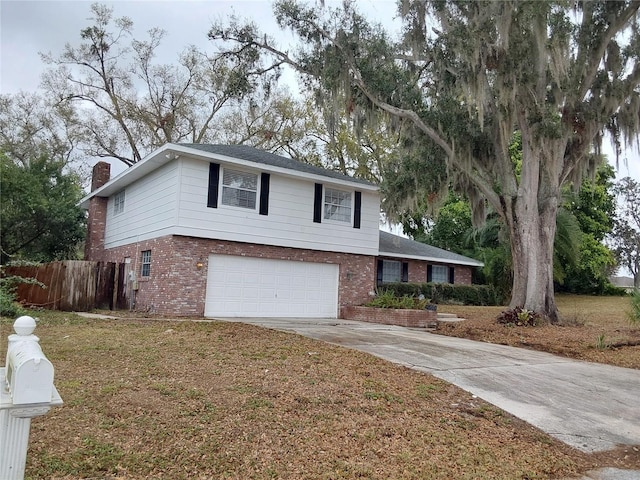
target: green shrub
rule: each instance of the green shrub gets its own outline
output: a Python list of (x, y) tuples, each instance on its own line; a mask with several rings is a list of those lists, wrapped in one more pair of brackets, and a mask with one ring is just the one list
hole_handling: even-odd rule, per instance
[(432, 303), (439, 304), (457, 304), (479, 306), (485, 306), (502, 305), (504, 300), (495, 287), (488, 285), (468, 285), (429, 283), (416, 284), (414, 283), (393, 283), (389, 284), (385, 284), (385, 289), (393, 292), (395, 296), (402, 296), (406, 295), (416, 297), (423, 295), (427, 298), (430, 298)]
[(540, 317), (536, 312), (519, 307), (515, 307), (514, 309), (509, 309), (501, 313), (497, 319), (497, 323), (512, 326), (535, 326), (539, 324)]
[(400, 296), (396, 295), (391, 289), (386, 289), (379, 292), (374, 299), (367, 303), (365, 306), (379, 308), (402, 309), (418, 309), (423, 310), (430, 301), (427, 299), (421, 299), (416, 296), (412, 296), (407, 294)]
[(610, 348), (610, 344), (606, 339), (606, 335), (603, 333), (597, 337), (595, 346), (596, 348), (597, 349), (601, 351)]
[(0, 317), (11, 317), (15, 318), (24, 314), (23, 308), (16, 302), (15, 291), (15, 286), (13, 286), (3, 278), (0, 278)]
[(631, 294), (630, 298), (630, 302), (631, 308), (629, 312), (629, 319), (633, 325), (640, 325), (640, 289), (634, 289)]
[(624, 296), (628, 295), (627, 291), (626, 289), (622, 287), (618, 287), (609, 282), (607, 282), (604, 287), (603, 291), (600, 294), (604, 296)]
[(12, 275), (5, 275), (4, 270), (0, 269), (0, 317), (17, 317), (25, 314), (25, 310), (16, 301), (16, 297), (15, 290), (19, 284), (34, 284), (46, 289), (45, 285), (33, 278), (28, 278)]

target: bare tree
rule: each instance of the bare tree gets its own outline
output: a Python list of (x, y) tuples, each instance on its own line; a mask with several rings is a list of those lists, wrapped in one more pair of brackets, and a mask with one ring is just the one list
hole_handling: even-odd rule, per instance
[(129, 166), (138, 162), (153, 149), (168, 142), (183, 142), (198, 143), (214, 141), (217, 137), (215, 120), (225, 108), (236, 106), (253, 95), (266, 92), (279, 73), (277, 69), (264, 70), (257, 65), (255, 53), (248, 50), (231, 59), (222, 57), (210, 57), (193, 46), (187, 48), (180, 56), (175, 64), (155, 64), (155, 53), (166, 33), (160, 29), (151, 29), (146, 40), (133, 39), (133, 22), (126, 17), (113, 18), (113, 9), (104, 5), (92, 4), (93, 24), (81, 31), (81, 43), (76, 46), (68, 43), (60, 55), (42, 55), (44, 61), (50, 65), (43, 78), (43, 87), (58, 105), (73, 109), (77, 118), (85, 154), (94, 157), (115, 158)]
[(74, 150), (79, 140), (77, 131), (75, 127), (77, 121), (72, 110), (59, 105), (52, 105), (45, 97), (33, 93), (21, 92), (13, 95), (0, 95), (0, 148), (9, 159), (15, 163), (26, 167), (30, 160), (45, 155), (57, 161), (62, 161), (66, 164), (78, 159), (74, 156)]

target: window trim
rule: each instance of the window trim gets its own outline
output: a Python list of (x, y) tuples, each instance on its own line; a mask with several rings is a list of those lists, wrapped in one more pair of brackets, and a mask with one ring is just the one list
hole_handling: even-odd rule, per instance
[[(377, 284), (380, 285), (392, 283), (408, 283), (408, 277), (409, 263), (405, 261), (401, 260), (392, 259), (386, 258), (379, 258), (377, 263), (378, 267), (377, 276)], [(385, 263), (390, 264), (397, 264), (398, 268), (397, 267), (398, 276), (391, 279), (393, 280), (385, 279)]]
[[(402, 275), (402, 262), (398, 260), (394, 260), (382, 259), (382, 270), (381, 283), (397, 283), (401, 281)], [(389, 274), (387, 270), (393, 264), (393, 269), (394, 279), (385, 279), (385, 276), (388, 276)], [(395, 275), (397, 270), (397, 280)]]
[[(226, 207), (241, 209), (245, 211), (258, 211), (260, 196), (261, 177), (259, 173), (240, 169), (231, 168), (224, 166), (222, 169), (222, 173), (220, 176), (220, 192), (219, 205)], [(242, 191), (253, 192), (255, 196), (253, 200), (254, 202), (254, 207), (248, 207), (240, 205), (233, 205), (224, 202), (224, 195), (225, 189), (232, 189), (238, 191)], [(246, 188), (236, 187), (229, 185), (225, 185), (225, 174), (228, 172), (232, 172), (238, 174), (255, 176), (255, 182), (256, 188), (253, 190)]]
[(151, 249), (141, 251), (141, 261), (140, 274), (141, 278), (146, 278), (150, 277), (151, 267)]
[(114, 196), (113, 212), (114, 216), (122, 214), (125, 210), (125, 206), (126, 198), (125, 190), (123, 189), (116, 193)]
[[(451, 282), (449, 282), (450, 276), (450, 270), (452, 267), (445, 265), (437, 264), (433, 264), (431, 270), (431, 282), (433, 283), (446, 284)], [(444, 272), (440, 272), (444, 274), (445, 281), (437, 280), (437, 281), (434, 279), (435, 275), (435, 269), (444, 269)]]
[[(347, 224), (352, 226), (353, 222), (354, 207), (353, 202), (353, 191), (347, 190), (343, 190), (333, 187), (324, 186), (321, 205), (322, 211), (322, 221), (343, 225)], [(338, 208), (348, 208), (349, 212), (348, 219), (339, 219), (327, 217), (327, 206), (334, 206)], [(340, 204), (331, 203), (327, 202), (327, 194), (335, 192), (348, 195), (349, 202), (348, 207)]]

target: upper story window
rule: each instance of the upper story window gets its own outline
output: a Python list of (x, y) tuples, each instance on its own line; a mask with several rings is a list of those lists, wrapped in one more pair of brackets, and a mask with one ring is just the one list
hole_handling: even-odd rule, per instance
[(351, 192), (344, 191), (330, 188), (325, 188), (324, 203), (324, 219), (350, 223), (351, 221)]
[(114, 215), (116, 215), (124, 212), (125, 202), (125, 191), (123, 190), (114, 195)]
[(258, 181), (258, 175), (250, 173), (227, 169), (225, 168), (223, 172), (222, 187), (222, 196), (221, 201), (223, 205), (226, 205), (256, 210), (257, 189)]

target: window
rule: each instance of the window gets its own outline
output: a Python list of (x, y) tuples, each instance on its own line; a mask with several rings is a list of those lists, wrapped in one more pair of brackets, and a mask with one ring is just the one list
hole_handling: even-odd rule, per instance
[(449, 267), (441, 265), (433, 265), (431, 272), (431, 281), (434, 283), (449, 283)]
[(377, 284), (380, 285), (384, 283), (408, 282), (408, 262), (404, 262), (391, 260), (385, 260), (379, 259), (377, 266)]
[(328, 188), (326, 188), (324, 198), (324, 219), (350, 223), (351, 221), (351, 193), (344, 191)]
[(222, 184), (222, 204), (232, 206), (252, 209), (256, 209), (257, 187), (257, 174), (253, 174), (234, 170), (224, 169)]
[(151, 261), (151, 250), (146, 250), (141, 252), (141, 277), (149, 277), (150, 275)]
[(401, 262), (397, 261), (383, 260), (382, 268), (382, 283), (392, 283), (401, 281), (402, 267)]
[(116, 215), (124, 212), (125, 198), (125, 191), (123, 190), (114, 195), (114, 215)]

